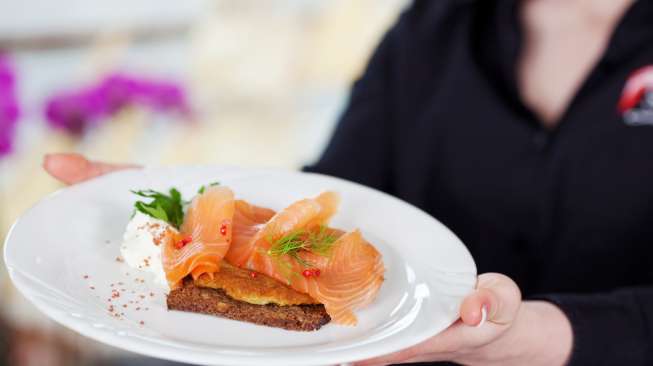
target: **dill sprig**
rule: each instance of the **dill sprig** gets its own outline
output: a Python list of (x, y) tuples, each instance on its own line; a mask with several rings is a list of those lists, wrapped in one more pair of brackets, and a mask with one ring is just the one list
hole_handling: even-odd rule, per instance
[(306, 249), (308, 245), (307, 241), (304, 239), (306, 231), (302, 229), (298, 229), (300, 230), (295, 230), (283, 236), (275, 241), (269, 240), (273, 244), (269, 250), (267, 254), (279, 256), (292, 253), (297, 251), (301, 249)]
[[(205, 191), (207, 187), (206, 185), (202, 185), (198, 190), (198, 194), (203, 194)], [(208, 188), (209, 187), (220, 185), (220, 182), (216, 181), (208, 184)]]
[(310, 251), (319, 255), (325, 256), (329, 256), (334, 243), (337, 239), (336, 236), (329, 232), (328, 228), (325, 225), (321, 225), (318, 230), (319, 231), (310, 232), (308, 238), (310, 242)]
[(268, 238), (268, 241), (273, 245), (268, 249), (267, 254), (274, 257), (279, 257), (288, 256), (294, 259), (301, 265), (305, 267), (311, 267), (311, 263), (301, 258), (300, 254), (302, 250), (325, 256), (329, 255), (334, 242), (336, 241), (336, 237), (330, 233), (326, 226), (320, 226), (318, 230), (313, 230), (297, 229), (275, 240)]

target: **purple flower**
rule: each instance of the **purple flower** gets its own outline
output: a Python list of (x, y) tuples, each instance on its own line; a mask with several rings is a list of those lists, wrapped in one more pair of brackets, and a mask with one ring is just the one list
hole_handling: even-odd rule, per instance
[(142, 105), (157, 111), (168, 112), (176, 112), (186, 116), (191, 115), (184, 90), (178, 85), (174, 83), (134, 77), (119, 73), (114, 73), (104, 78), (96, 85), (73, 92), (57, 94), (47, 101), (45, 111), (47, 120), (52, 127), (63, 129), (74, 134), (82, 134), (86, 128), (98, 123), (129, 105)]
[(15, 131), (19, 119), (20, 111), (16, 94), (15, 81), (15, 73), (11, 64), (7, 56), (0, 54), (0, 158), (10, 153), (13, 149), (13, 141), (15, 137)]
[(52, 98), (47, 102), (45, 110), (46, 119), (52, 127), (59, 129), (63, 129), (73, 134), (81, 134), (90, 124), (97, 123), (100, 117), (105, 116), (105, 108), (104, 101), (96, 93), (89, 91), (76, 92), (78, 93), (62, 94)]

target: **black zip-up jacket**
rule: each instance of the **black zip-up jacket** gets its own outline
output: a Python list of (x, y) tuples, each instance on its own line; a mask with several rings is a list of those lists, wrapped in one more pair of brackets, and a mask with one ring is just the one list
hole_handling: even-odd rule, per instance
[[(546, 299), (558, 305), (570, 319), (575, 336), (571, 365), (653, 365), (653, 80), (648, 87), (638, 70), (653, 63), (653, 0), (637, 0), (618, 25), (605, 52), (571, 102), (555, 130), (546, 130), (532, 111), (519, 99), (516, 81), (516, 62), (523, 36), (515, 0), (418, 0), (404, 13), (378, 46), (363, 76), (354, 85), (349, 103), (322, 158), (307, 170), (343, 177), (388, 192), (427, 211), (454, 231), (470, 249), (480, 272), (499, 272), (514, 278), (526, 298)], [(640, 89), (622, 98), (624, 85), (639, 76)]]

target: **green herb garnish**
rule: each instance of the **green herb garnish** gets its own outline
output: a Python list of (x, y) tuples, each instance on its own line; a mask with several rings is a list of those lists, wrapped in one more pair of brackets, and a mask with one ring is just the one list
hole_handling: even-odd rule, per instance
[(304, 267), (311, 265), (299, 256), (299, 251), (303, 249), (307, 250), (310, 244), (306, 239), (306, 231), (299, 229), (301, 230), (296, 230), (287, 234), (275, 241), (269, 240), (273, 244), (267, 252), (270, 255), (276, 257), (282, 257), (286, 255), (294, 259)]
[(329, 232), (326, 226), (320, 226), (318, 230), (312, 230), (308, 231), (304, 229), (298, 229), (287, 234), (276, 240), (268, 239), (272, 246), (268, 249), (267, 254), (274, 257), (282, 257), (286, 255), (296, 260), (301, 265), (305, 267), (311, 266), (311, 264), (299, 256), (301, 250), (312, 252), (319, 255), (325, 256), (329, 256), (332, 247), (337, 238)]
[[(202, 185), (198, 190), (198, 194), (202, 194), (204, 193), (207, 186), (206, 185)], [(219, 182), (215, 181), (217, 182), (212, 182), (208, 184), (208, 188), (209, 187), (220, 185), (220, 182)]]
[(310, 232), (308, 236), (308, 240), (310, 241), (310, 251), (319, 255), (325, 256), (329, 256), (334, 243), (338, 238), (329, 232), (327, 226), (321, 225), (317, 231)]
[(168, 194), (152, 190), (148, 190), (130, 191), (133, 193), (141, 197), (150, 199), (150, 202), (138, 201), (134, 204), (135, 210), (150, 216), (167, 222), (179, 230), (184, 218), (183, 203), (180, 192), (176, 188), (171, 188)]

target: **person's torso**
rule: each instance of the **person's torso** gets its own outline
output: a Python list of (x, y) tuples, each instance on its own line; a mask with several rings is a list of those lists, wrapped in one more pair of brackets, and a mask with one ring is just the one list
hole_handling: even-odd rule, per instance
[[(396, 195), (421, 207), (452, 229), (467, 245), (477, 261), (479, 272), (500, 272), (515, 278), (525, 294), (555, 291), (592, 291), (652, 282), (653, 276), (653, 123), (632, 124), (616, 109), (624, 86), (632, 72), (653, 63), (653, 42), (638, 44), (620, 39), (631, 35), (653, 41), (653, 28), (620, 26), (607, 53), (583, 85), (554, 131), (547, 132), (515, 96), (513, 67), (520, 40), (512, 8), (505, 5), (480, 5), (469, 1), (422, 5), (424, 12), (402, 32), (414, 33), (399, 51), (393, 69), (395, 131), (393, 188)], [(648, 106), (644, 96), (635, 109), (645, 113)], [(439, 19), (429, 19), (431, 10)], [(649, 11), (652, 6), (637, 4)]]

